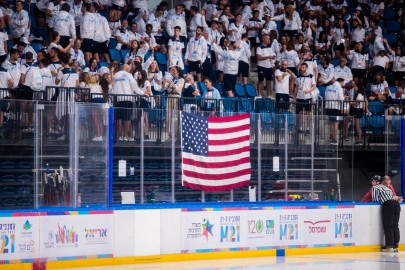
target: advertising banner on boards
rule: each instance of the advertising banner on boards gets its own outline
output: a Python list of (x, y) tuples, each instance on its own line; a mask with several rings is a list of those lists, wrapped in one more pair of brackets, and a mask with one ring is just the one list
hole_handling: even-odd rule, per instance
[(111, 210), (111, 213), (76, 215), (64, 215), (42, 216), (40, 221), (41, 225), (40, 250), (41, 257), (54, 257), (73, 256), (78, 256), (101, 255), (113, 254), (113, 215)]
[(0, 260), (29, 259), (35, 258), (39, 257), (39, 250), (38, 246), (39, 240), (39, 216), (12, 216), (8, 217), (0, 217)]
[(308, 247), (346, 245), (354, 245), (352, 225), (354, 221), (354, 207), (330, 208), (324, 206), (308, 209), (304, 206), (299, 207), (277, 208), (253, 208), (239, 209), (235, 211), (228, 209), (200, 209), (182, 209), (182, 249), (183, 253), (192, 252), (204, 252), (232, 248), (244, 250), (249, 249), (269, 249), (303, 247)]

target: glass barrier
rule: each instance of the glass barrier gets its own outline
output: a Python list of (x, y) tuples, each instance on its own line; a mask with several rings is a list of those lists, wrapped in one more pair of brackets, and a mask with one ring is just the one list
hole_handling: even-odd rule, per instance
[[(1, 209), (42, 207), (46, 206), (107, 205), (109, 189), (107, 184), (109, 179), (108, 139), (110, 126), (113, 133), (112, 194), (112, 204), (121, 204), (129, 191), (137, 203), (210, 202), (228, 201), (307, 200), (328, 200), (359, 201), (370, 188), (368, 179), (375, 174), (387, 174), (391, 176), (397, 194), (401, 191), (400, 136), (401, 116), (393, 114), (386, 105), (374, 103), (363, 109), (361, 114), (354, 114), (351, 108), (363, 107), (357, 104), (341, 103), (340, 115), (332, 115), (324, 102), (303, 106), (295, 103), (277, 104), (272, 99), (260, 99), (254, 100), (231, 98), (222, 100), (196, 99), (191, 100), (167, 97), (150, 97), (106, 95), (90, 95), (87, 89), (81, 89), (48, 88), (43, 96), (54, 101), (37, 101), (31, 102), (10, 99), (5, 96), (0, 99), (2, 116), (0, 140), (3, 149), (0, 162), (0, 205)], [(203, 192), (182, 186), (181, 110), (204, 116), (226, 116), (250, 113), (250, 141), (251, 179), (250, 185), (230, 191), (218, 192)], [(113, 106), (114, 123), (109, 124), (109, 109), (107, 104)], [(375, 160), (367, 157), (370, 150), (375, 156)]]
[(76, 207), (96, 205), (107, 206), (108, 182), (108, 170), (109, 120), (108, 116), (109, 108), (108, 104), (64, 102), (36, 102), (34, 106), (35, 114), (35, 157), (36, 189), (35, 204), (36, 208), (45, 207)]

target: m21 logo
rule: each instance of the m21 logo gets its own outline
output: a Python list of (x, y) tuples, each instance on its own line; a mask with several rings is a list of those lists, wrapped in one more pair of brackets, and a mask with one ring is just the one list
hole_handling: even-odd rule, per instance
[(298, 240), (298, 225), (297, 223), (294, 223), (290, 224), (280, 224), (280, 240)]
[(336, 222), (335, 225), (335, 238), (352, 238), (352, 222)]
[(230, 225), (223, 225), (222, 227), (221, 225), (220, 242), (240, 242), (240, 228), (237, 224), (236, 226)]

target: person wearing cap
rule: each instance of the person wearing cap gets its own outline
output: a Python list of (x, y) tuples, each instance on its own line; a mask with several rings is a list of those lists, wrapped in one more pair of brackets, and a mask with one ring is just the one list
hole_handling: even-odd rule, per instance
[(329, 137), (331, 145), (338, 145), (337, 139), (338, 131), (338, 122), (337, 117), (341, 115), (342, 113), (344, 96), (344, 92), (342, 87), (344, 83), (344, 78), (339, 78), (331, 85), (327, 86), (325, 93), (325, 104), (326, 114), (329, 115), (330, 129), (330, 133)]
[(271, 14), (269, 12), (265, 12), (263, 17), (264, 21), (264, 25), (262, 30), (262, 34), (270, 34), (271, 30), (275, 30), (277, 32), (277, 36), (279, 36), (279, 32), (278, 31), (276, 22), (271, 20)]
[(70, 11), (70, 7), (68, 3), (63, 3), (61, 7), (61, 10), (56, 15), (52, 17), (53, 21), (53, 30), (58, 32), (60, 36), (60, 45), (64, 48), (65, 48), (70, 44), (71, 40), (76, 38), (76, 29), (74, 17), (69, 13)]
[(37, 58), (37, 54), (30, 44), (30, 43), (26, 37), (22, 37), (19, 42), (15, 45), (12, 47), (15, 48), (20, 52), (20, 59), (19, 61), (21, 65), (25, 63), (25, 55), (27, 52), (31, 52), (33, 55), (34, 62), (35, 62)]
[(339, 65), (334, 68), (334, 78), (343, 78), (344, 80), (344, 85), (345, 85), (353, 80), (353, 75), (351, 70), (347, 65), (346, 67), (347, 61), (348, 60), (344, 57), (341, 57), (339, 63)]
[(392, 191), (389, 187), (391, 184), (391, 178), (386, 175), (381, 178), (381, 184), (378, 184), (372, 187), (372, 198), (373, 202), (379, 202), (382, 206), (382, 212), (381, 210), (383, 227), (385, 239), (385, 246), (380, 250), (383, 252), (398, 252), (398, 247), (400, 236), (399, 224), (401, 208), (400, 204), (404, 198), (394, 195)]
[(24, 36), (27, 29), (28, 29), (29, 25), (29, 17), (28, 12), (23, 9), (23, 2), (21, 1), (17, 1), (15, 6), (15, 10), (16, 10), (12, 15), (10, 19), (10, 26), (13, 28), (12, 35), (14, 43), (17, 44), (20, 40), (20, 38)]
[[(382, 177), (378, 175), (374, 175), (370, 180), (371, 187), (370, 188), (368, 192), (362, 197), (361, 202), (372, 202), (372, 187), (378, 184), (380, 184), (381, 178)], [(394, 195), (396, 195), (394, 190), (392, 186), (393, 185), (390, 185), (390, 189), (391, 189)]]

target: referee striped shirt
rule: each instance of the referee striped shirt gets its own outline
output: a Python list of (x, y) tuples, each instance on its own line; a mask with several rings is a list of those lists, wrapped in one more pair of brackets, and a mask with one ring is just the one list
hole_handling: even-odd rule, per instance
[(380, 184), (372, 187), (372, 200), (375, 202), (379, 202), (382, 204), (390, 200), (394, 200), (394, 196), (390, 188), (389, 188), (384, 185)]

